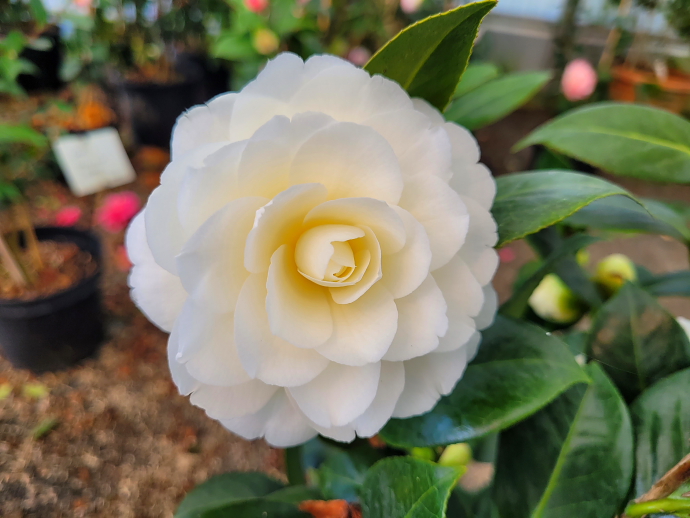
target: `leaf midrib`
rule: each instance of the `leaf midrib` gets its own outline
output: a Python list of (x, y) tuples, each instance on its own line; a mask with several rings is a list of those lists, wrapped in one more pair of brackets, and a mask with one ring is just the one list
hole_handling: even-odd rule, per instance
[[(433, 491), (440, 492), (439, 486), (443, 483), (451, 482), (460, 478), (461, 474), (459, 471), (456, 473), (450, 474), (447, 476), (440, 479), (434, 484), (421, 494), (416, 500), (414, 504), (410, 507), (409, 511), (405, 514), (403, 518), (410, 518), (414, 515), (412, 513), (416, 511), (421, 505), (422, 500)], [(447, 497), (443, 499), (445, 505), (450, 495), (450, 490)]]

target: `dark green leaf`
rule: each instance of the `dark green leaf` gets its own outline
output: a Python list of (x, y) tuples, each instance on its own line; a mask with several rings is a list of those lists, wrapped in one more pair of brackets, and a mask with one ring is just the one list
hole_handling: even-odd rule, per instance
[(608, 196), (619, 195), (632, 196), (622, 188), (595, 176), (560, 170), (517, 173), (497, 178), (497, 195), (492, 211), (498, 225), (499, 239), (499, 246), (524, 237), (561, 221), (594, 201)]
[(510, 74), (482, 85), (454, 101), (445, 112), (446, 119), (457, 123), (471, 130), (475, 130), (488, 125), (508, 115), (532, 99), (550, 80), (552, 76), (550, 72), (524, 72)]
[(573, 387), (540, 412), (501, 434), (494, 487), (494, 495), (502, 518), (607, 518), (615, 516), (627, 496), (633, 472), (633, 434), (627, 408), (620, 395), (603, 371), (596, 365), (590, 365), (587, 370), (593, 380), (592, 384)]
[(510, 299), (503, 304), (500, 310), (502, 314), (515, 318), (521, 318), (527, 310), (529, 299), (532, 293), (539, 285), (542, 280), (547, 274), (552, 273), (563, 258), (569, 255), (574, 255), (577, 251), (590, 245), (598, 240), (596, 237), (584, 235), (575, 235), (565, 240), (562, 245), (546, 258), (534, 273), (517, 287)]
[(305, 486), (290, 486), (280, 489), (264, 497), (269, 500), (297, 505), (306, 500), (324, 500), (322, 493), (318, 489)]
[(459, 97), (464, 95), (478, 87), (496, 78), (500, 75), (500, 70), (495, 64), (488, 62), (483, 63), (470, 63), (464, 73), (461, 80), (458, 84), (454, 93), (454, 97)]
[(285, 464), (288, 480), (291, 485), (301, 485), (305, 483), (305, 470), (302, 461), (302, 446), (295, 446), (297, 447), (285, 448)]
[(46, 25), (48, 18), (48, 14), (43, 4), (42, 0), (29, 0), (29, 5), (34, 21), (36, 21), (39, 26)]
[(364, 68), (371, 74), (380, 74), (397, 82), (413, 97), (421, 97), (442, 111), (447, 105), (467, 65), (479, 27), (484, 17), (497, 3), (493, 0), (486, 0), (466, 5), (429, 17), (406, 28), (391, 40), (374, 55)]
[(46, 137), (40, 133), (25, 125), (20, 125), (0, 124), (0, 144), (9, 143), (19, 143), (30, 144), (36, 146), (43, 146), (47, 145), (48, 141)]
[[(664, 296), (683, 296), (690, 297), (690, 270), (683, 270), (681, 271), (655, 276), (653, 275), (643, 281), (640, 275), (640, 282), (643, 287), (653, 295), (657, 297)], [(638, 272), (640, 268), (638, 265)]]
[(199, 518), (312, 518), (312, 515), (300, 511), (295, 505), (263, 498), (239, 502), (230, 505), (206, 511), (199, 515)]
[(222, 507), (232, 503), (244, 501), (266, 496), (284, 487), (283, 484), (261, 473), (228, 473), (212, 477), (189, 492), (179, 506), (175, 514), (175, 518), (198, 518), (206, 511)]
[(567, 113), (540, 127), (517, 145), (518, 150), (534, 144), (542, 144), (574, 158), (618, 175), (635, 177), (649, 180), (685, 183), (690, 182), (690, 122), (665, 110), (641, 105), (612, 103), (607, 102), (587, 106)]
[(638, 497), (643, 494), (686, 455), (690, 453), (690, 373), (690, 369), (686, 369), (658, 382), (644, 392), (632, 405), (631, 410), (636, 436), (636, 462), (635, 493)]
[(640, 200), (640, 203), (624, 196), (613, 196), (594, 201), (590, 204), (568, 218), (563, 222), (571, 226), (595, 228), (605, 230), (641, 232), (670, 236), (682, 241), (690, 240), (690, 233), (683, 218), (665, 205), (660, 205), (651, 200)]
[(319, 485), (323, 494), (326, 499), (344, 499), (350, 501), (357, 501), (359, 489), (364, 480), (367, 470), (382, 456), (372, 449), (359, 448), (342, 450), (328, 457), (318, 470)]
[(631, 283), (627, 283), (598, 312), (593, 323), (587, 351), (589, 356), (601, 363), (626, 398), (630, 400), (656, 381), (683, 368), (690, 366), (690, 344), (684, 331), (674, 318), (645, 290)]
[(499, 316), (493, 326), (483, 332), (483, 339), (478, 354), (450, 395), (441, 399), (434, 409), (424, 415), (407, 419), (392, 419), (381, 432), (381, 436), (387, 443), (405, 447), (446, 445), (475, 439), (506, 428), (536, 412), (574, 384), (589, 382), (588, 377), (578, 365), (563, 342), (536, 326)]
[(220, 36), (214, 44), (212, 48), (212, 55), (217, 58), (232, 60), (241, 60), (245, 58), (255, 56), (256, 53), (249, 38), (232, 34), (226, 34)]
[(458, 470), (409, 457), (390, 457), (375, 464), (368, 472), (361, 490), (361, 498), (363, 518), (444, 518), (449, 495), (461, 474)]

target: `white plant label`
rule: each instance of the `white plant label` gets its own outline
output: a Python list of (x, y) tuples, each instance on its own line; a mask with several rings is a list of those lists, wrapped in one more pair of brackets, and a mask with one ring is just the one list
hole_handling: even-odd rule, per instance
[(53, 145), (54, 152), (71, 190), (77, 196), (85, 196), (111, 188), (118, 187), (133, 182), (136, 176), (116, 128), (104, 128), (77, 135), (69, 135), (58, 138)]

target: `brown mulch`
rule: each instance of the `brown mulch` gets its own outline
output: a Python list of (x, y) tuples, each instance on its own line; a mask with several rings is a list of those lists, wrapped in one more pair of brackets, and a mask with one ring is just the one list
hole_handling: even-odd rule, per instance
[[(7, 274), (0, 270), (0, 299), (14, 299), (29, 300), (54, 294), (80, 282), (94, 274), (98, 267), (91, 254), (82, 250), (73, 243), (63, 243), (52, 241), (42, 241), (37, 244), (43, 267), (38, 271), (29, 271), (30, 278), (34, 280), (29, 285), (20, 285), (12, 281)], [(30, 250), (26, 249), (20, 256), (20, 263), (26, 267), (33, 264)]]

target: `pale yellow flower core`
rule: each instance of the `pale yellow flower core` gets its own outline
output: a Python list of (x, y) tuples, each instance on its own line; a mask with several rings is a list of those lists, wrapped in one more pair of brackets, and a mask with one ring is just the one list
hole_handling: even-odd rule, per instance
[(363, 229), (348, 225), (334, 225), (317, 226), (304, 232), (297, 241), (295, 249), (295, 260), (299, 273), (308, 279), (323, 286), (349, 286), (360, 280), (370, 261), (370, 252), (363, 248), (362, 238), (366, 235)]

